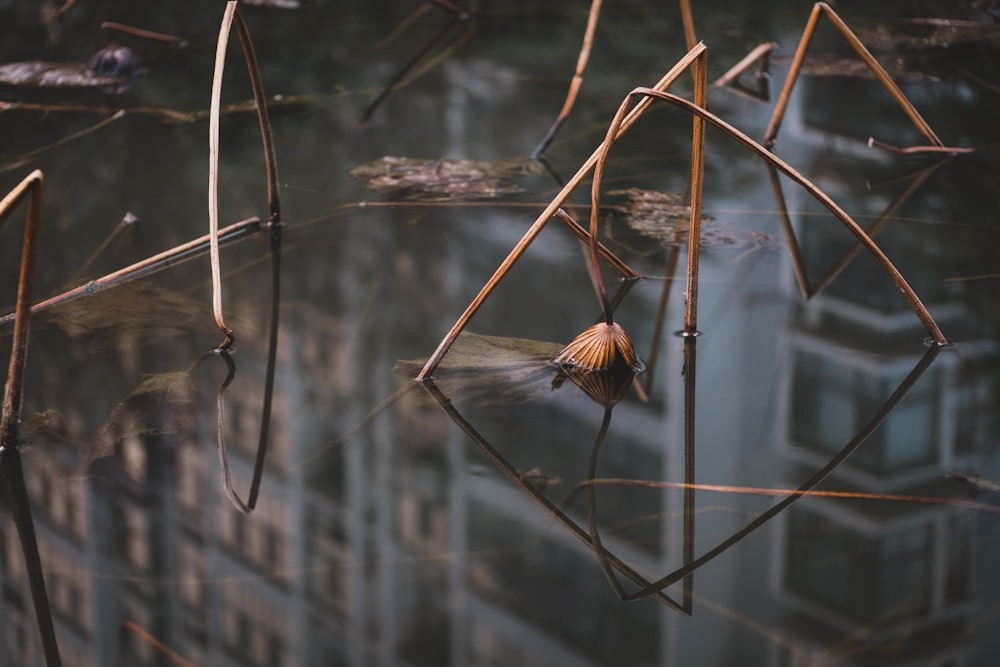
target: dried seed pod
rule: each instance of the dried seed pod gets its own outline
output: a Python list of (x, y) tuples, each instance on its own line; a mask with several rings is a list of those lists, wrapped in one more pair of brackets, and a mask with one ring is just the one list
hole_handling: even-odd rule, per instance
[(585, 370), (608, 370), (618, 366), (625, 366), (637, 372), (640, 367), (633, 345), (628, 335), (621, 326), (616, 323), (601, 322), (592, 326), (579, 335), (560, 352), (554, 359), (556, 363)]

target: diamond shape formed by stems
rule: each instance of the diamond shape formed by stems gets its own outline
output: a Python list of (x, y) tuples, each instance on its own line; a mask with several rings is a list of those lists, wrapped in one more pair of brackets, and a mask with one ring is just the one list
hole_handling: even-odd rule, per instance
[(628, 335), (621, 326), (616, 323), (601, 322), (590, 327), (568, 344), (554, 359), (556, 363), (585, 370), (598, 371), (608, 370), (617, 367), (626, 367), (638, 372), (641, 368), (632, 343)]

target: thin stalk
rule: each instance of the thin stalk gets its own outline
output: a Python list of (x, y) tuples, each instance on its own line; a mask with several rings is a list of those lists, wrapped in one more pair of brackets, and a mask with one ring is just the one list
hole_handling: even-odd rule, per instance
[(691, 10), (690, 0), (679, 0), (679, 4), (685, 39), (685, 45), (688, 50), (692, 49), (696, 45), (697, 41), (693, 18), (693, 14)]
[(787, 205), (776, 168), (768, 163), (767, 170), (769, 180), (775, 200), (784, 237), (788, 248), (797, 285), (803, 298), (807, 300), (811, 298), (811, 291), (800, 249), (788, 211)]
[(19, 429), (24, 389), (24, 376), (30, 333), (31, 299), (36, 271), (38, 239), (41, 222), (41, 212), (44, 178), (41, 170), (35, 170), (25, 178), (0, 201), (0, 226), (24, 197), (28, 198), (25, 228), (23, 239), (14, 317), (14, 327), (7, 378), (5, 385), (0, 422), (0, 451), (19, 448)]
[(716, 80), (711, 87), (722, 87), (730, 85), (734, 82), (748, 69), (756, 62), (769, 55), (776, 45), (773, 41), (760, 44), (753, 49), (742, 59)]
[[(597, 250), (598, 254), (612, 265), (625, 280), (635, 280), (640, 279), (641, 275), (625, 263), (606, 247), (603, 243), (597, 242)], [(582, 241), (587, 244), (589, 250), (591, 236), (587, 229), (583, 228), (574, 218), (567, 213), (564, 209), (560, 208), (553, 214), (562, 222)]]
[[(695, 507), (695, 462), (696, 386), (697, 338), (688, 336), (684, 341), (684, 363), (683, 367), (684, 401), (684, 476), (685, 482), (683, 515), (684, 519), (683, 564), (688, 567), (694, 560), (694, 523), (696, 511)], [(683, 580), (683, 588), (682, 597), (685, 608), (691, 609), (693, 594), (693, 570)]]
[(186, 43), (185, 39), (172, 35), (147, 30), (112, 21), (105, 21), (100, 24), (101, 30), (113, 31), (143, 39), (173, 45), (182, 45)]
[[(593, 153), (546, 207), (521, 239), (515, 246), (441, 341), (416, 378), (420, 382), (431, 375), (456, 339), (478, 309), (558, 210), (594, 167), (603, 149), (603, 143)], [(699, 44), (681, 59), (651, 90), (665, 90), (707, 49), (703, 44)], [(652, 101), (643, 98), (623, 120), (616, 140), (631, 128)]]
[(221, 93), (230, 28), (238, 6), (236, 0), (227, 3), (218, 39), (211, 95), (209, 127), (209, 172), (208, 195), (210, 250), (213, 312), (216, 324), (226, 337), (217, 347), (221, 350), (227, 349), (234, 341), (233, 331), (225, 323), (223, 312), (222, 299), (221, 263), (219, 250), (218, 229), (219, 220), (218, 205), (219, 125), (221, 101)]
[(373, 55), (381, 51), (393, 42), (421, 17), (434, 7), (433, 2), (425, 1), (404, 18), (380, 41), (368, 50), (367, 55)]
[[(693, 117), (691, 163), (691, 192), (688, 240), (688, 257), (686, 279), (685, 315), (683, 333), (690, 336), (697, 335), (698, 274), (700, 254), (703, 182), (704, 170), (704, 144), (705, 122), (697, 115)], [(692, 72), (695, 84), (694, 91), (694, 104), (701, 108), (707, 108), (707, 79), (706, 56), (694, 60), (692, 67)]]
[(47, 667), (60, 667), (61, 662), (46, 585), (24, 478), (19, 449), (15, 447), (5, 447), (0, 450), (0, 475), (3, 481), (2, 485), (12, 513), (20, 542), (28, 576), (29, 587), (41, 640), (42, 650)]
[[(217, 47), (215, 73), (213, 80), (210, 126), (210, 157), (211, 167), (209, 192), (210, 210), (213, 214), (210, 233), (212, 249), (213, 305), (217, 324), (227, 337), (217, 348), (229, 368), (229, 374), (219, 389), (217, 397), (217, 432), (220, 463), (226, 491), (233, 504), (247, 514), (254, 508), (257, 501), (266, 455), (272, 405), (276, 358), (280, 300), (281, 214), (273, 136), (267, 111), (267, 104), (259, 67), (248, 28), (236, 1), (227, 3)], [(219, 106), (229, 30), (235, 21), (249, 75), (261, 132), (266, 170), (272, 267), (272, 288), (270, 316), (268, 356), (260, 431), (253, 475), (247, 503), (243, 502), (232, 487), (225, 450), (224, 431), (224, 394), (235, 373), (235, 366), (226, 351), (233, 341), (233, 331), (226, 327), (222, 316), (220, 267), (218, 250), (217, 207)]]
[(166, 658), (179, 667), (195, 667), (194, 663), (187, 660), (175, 651), (171, 649), (159, 640), (133, 622), (126, 620), (122, 622), (122, 629), (133, 633), (154, 648), (162, 653)]
[[(573, 76), (562, 108), (553, 124), (546, 133), (542, 140), (532, 153), (532, 159), (539, 159), (549, 147), (564, 122), (571, 112), (583, 81), (583, 77), (589, 58), (601, 8), (602, 0), (592, 0), (582, 45), (579, 53), (575, 71)], [(688, 49), (692, 48), (694, 44), (689, 44)]]
[[(926, 181), (943, 162), (937, 162), (918, 173), (904, 189), (886, 208), (866, 230), (867, 235), (874, 237), (875, 233), (889, 221), (900, 207), (917, 191), (921, 188)], [(813, 290), (813, 295), (818, 294), (825, 290), (853, 259), (862, 248), (861, 242), (856, 242), (817, 283)]]
[(35, 170), (24, 179), (0, 201), (0, 226), (4, 223), (19, 202), (27, 196), (28, 201), (19, 272), (11, 352), (0, 417), (0, 471), (3, 477), (3, 484), (14, 518), (25, 560), (31, 594), (46, 664), (50, 667), (58, 667), (61, 663), (43, 573), (20, 457), (20, 427), (24, 388), (24, 377), (30, 333), (31, 301), (35, 275), (44, 183), (44, 176), (40, 170)]
[(88, 273), (93, 264), (102, 256), (121, 235), (133, 225), (138, 222), (138, 218), (130, 212), (127, 212), (112, 231), (92, 253), (76, 272), (70, 282), (76, 282)]
[[(88, 127), (66, 136), (50, 144), (33, 150), (19, 156), (0, 167), (0, 171), (7, 171), (35, 161), (42, 155), (92, 133), (124, 117), (127, 112), (120, 110)], [(35, 108), (36, 105), (17, 103), (9, 103), (10, 107), (5, 107), (6, 103), (0, 103), (0, 112), (6, 108)], [(70, 110), (97, 111), (103, 113), (103, 109), (87, 107), (77, 107)], [(37, 105), (40, 110), (48, 112), (48, 105)]]
[(273, 135), (269, 118), (266, 95), (263, 86), (262, 78), (249, 30), (241, 11), (237, 9), (235, 16), (236, 25), (249, 75), (256, 110), (260, 127), (266, 172), (268, 192), (267, 198), (269, 215), (268, 222), (272, 225), (280, 224), (281, 218), (279, 190)]
[(674, 276), (679, 258), (680, 251), (679, 246), (675, 245), (669, 249), (666, 264), (664, 283), (659, 300), (652, 337), (652, 342), (649, 354), (646, 359), (646, 377), (644, 385), (644, 393), (649, 394), (652, 390), (654, 379), (656, 375), (656, 366), (667, 313), (670, 293), (674, 282)]
[[(875, 501), (966, 509), (987, 514), (1000, 514), (1000, 506), (987, 501), (909, 494), (877, 493), (854, 491), (812, 490), (801, 492), (802, 497), (842, 500)], [(712, 493), (785, 498), (800, 491), (796, 489), (695, 483), (686, 483), (628, 478), (598, 478), (581, 482), (578, 487), (594, 486), (616, 486), (668, 490), (698, 491)]]
[(280, 314), (281, 234), (281, 225), (273, 225), (271, 229), (272, 286), (270, 308), (269, 340), (264, 392), (257, 452), (255, 459), (255, 465), (247, 502), (248, 508), (253, 509), (256, 505), (262, 478), (269, 436), (269, 428), (272, 412), (273, 396)]
[(231, 0), (227, 4), (218, 38), (212, 88), (209, 124), (209, 227), (213, 298), (213, 311), (217, 326), (226, 336), (216, 349), (228, 349), (234, 341), (234, 333), (225, 323), (222, 304), (221, 264), (219, 252), (218, 225), (218, 185), (219, 133), (222, 81), (224, 73), (229, 34), (233, 23), (235, 21), (249, 75), (262, 136), (268, 192), (269, 225), (280, 225), (280, 205), (273, 137), (267, 112), (267, 104), (259, 69), (249, 32), (236, 0)]
[(858, 55), (877, 79), (902, 109), (921, 133), (935, 146), (944, 146), (941, 141), (894, 81), (861, 41), (829, 5), (823, 2), (817, 2), (811, 12), (790, 66), (789, 73), (778, 99), (762, 143), (769, 148), (774, 144), (793, 89), (796, 82), (820, 17), (825, 16)]
[[(31, 307), (32, 314), (85, 297), (115, 286), (165, 269), (197, 256), (209, 249), (210, 235), (205, 235), (198, 238), (138, 262), (37, 303)], [(259, 230), (260, 220), (255, 217), (234, 224), (219, 230), (219, 244), (229, 243)], [(0, 316), (0, 326), (16, 319), (16, 312)]]
[[(587, 485), (588, 517), (588, 529), (591, 543), (598, 560), (599, 565), (603, 573), (617, 595), (622, 599), (626, 599), (628, 595), (616, 575), (608, 559), (599, 534), (597, 516), (596, 486), (592, 483)], [(591, 451), (588, 466), (587, 481), (592, 482), (596, 477), (598, 454), (609, 429), (612, 412), (612, 407), (605, 407), (602, 423)]]
[[(375, 113), (390, 96), (438, 62), (439, 58), (429, 58), (459, 28), (470, 20), (471, 14), (450, 4), (432, 0), (424, 5), (435, 5), (452, 14), (452, 19), (403, 66), (383, 88), (362, 113), (360, 120), (361, 124), (367, 124)], [(448, 47), (439, 53), (449, 54), (462, 45), (469, 37), (471, 29), (456, 35)], [(398, 27), (391, 35), (393, 39), (400, 30)]]
[(220, 472), (225, 492), (232, 503), (239, 511), (248, 515), (252, 509), (239, 497), (232, 483), (225, 437), (225, 392), (235, 377), (236, 367), (227, 349), (221, 348), (216, 351), (223, 360), (227, 368), (227, 374), (217, 391), (216, 398), (216, 413), (217, 449), (220, 467)]

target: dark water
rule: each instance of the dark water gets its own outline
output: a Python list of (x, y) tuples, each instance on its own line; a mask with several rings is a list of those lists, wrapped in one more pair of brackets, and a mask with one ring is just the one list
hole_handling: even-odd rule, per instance
[[(629, 227), (620, 204), (602, 220), (603, 241), (643, 276), (616, 311), (649, 368), (610, 413), (544, 361), (599, 315), (579, 244), (560, 224), (551, 222), (472, 320), (471, 333), (547, 342), (542, 345), (462, 336), (431, 384), (408, 385), (425, 358), (538, 214), (599, 143), (620, 100), (633, 86), (653, 84), (686, 51), (676, 6), (607, 1), (578, 105), (547, 155), (555, 177), (538, 168), (514, 177), (522, 192), (472, 203), (421, 191), (376, 193), (347, 172), (384, 155), (429, 159), (513, 160), (530, 154), (561, 106), (586, 21), (586, 3), (482, 2), (458, 49), (389, 97), (363, 126), (357, 121), (385, 83), (449, 23), (446, 13), (429, 11), (391, 45), (372, 51), (419, 2), (337, 3), (298, 11), (245, 7), (272, 107), (283, 216), (279, 332), (266, 464), (257, 508), (243, 516), (225, 495), (217, 452), (217, 391), (227, 374), (212, 316), (208, 255), (37, 314), (32, 321), (20, 455), (62, 664), (107, 665), (994, 665), (998, 617), (997, 372), (998, 177), (996, 151), (998, 26), (974, 3), (880, 3), (877, 11), (841, 2), (838, 9), (886, 64), (905, 64), (902, 87), (948, 146), (984, 147), (965, 156), (903, 155), (867, 147), (868, 136), (904, 147), (923, 141), (881, 87), (867, 77), (802, 77), (775, 149), (866, 227), (890, 214), (875, 235), (955, 346), (929, 352), (921, 324), (876, 261), (862, 251), (815, 297), (802, 298), (764, 163), (712, 130), (706, 147), (705, 222), (697, 342), (672, 335), (682, 325), (685, 252)], [(109, 101), (126, 115), (90, 132), (110, 111), (102, 91), (4, 86), (0, 100), (26, 104), (1, 113), (4, 192), (36, 167), (46, 174), (37, 297), (48, 297), (207, 233), (208, 101), (222, 3), (82, 3), (46, 23), (35, 2), (0, 3), (1, 61), (83, 62), (106, 43), (99, 22), (112, 20), (189, 39), (179, 51), (123, 37), (150, 65), (131, 91)], [(225, 320), (236, 330), (235, 377), (224, 394), (224, 431), (235, 490), (245, 499), (257, 448), (267, 372), (272, 263), (266, 232), (223, 249)], [(708, 45), (710, 81), (762, 41), (776, 41), (769, 95), (775, 99), (810, 4), (706, 2), (694, 7), (698, 36)], [(656, 108), (614, 149), (605, 188), (681, 193), (687, 185), (691, 122), (680, 112)], [(268, 213), (260, 135), (253, 113), (223, 114), (219, 202), (223, 224)], [(2, 664), (44, 663), (21, 541), (7, 510), (0, 533)], [(813, 200), (786, 180), (782, 185), (809, 284), (819, 286), (854, 239)], [(759, 139), (774, 104), (712, 89), (711, 110)], [(14, 304), (22, 211), (0, 229), (0, 303)], [(251, 98), (234, 34), (222, 102)], [(825, 25), (812, 52), (844, 57), (841, 40)], [(979, 20), (940, 32), (905, 18)], [(820, 471), (830, 475), (794, 503), (786, 499)], [(139, 221), (102, 246), (126, 212)], [(585, 218), (589, 180), (572, 199)]]

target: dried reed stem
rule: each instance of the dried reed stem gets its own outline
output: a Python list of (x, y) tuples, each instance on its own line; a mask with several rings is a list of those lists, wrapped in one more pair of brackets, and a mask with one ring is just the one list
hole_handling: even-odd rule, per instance
[[(612, 265), (625, 280), (635, 280), (640, 278), (640, 274), (626, 264), (603, 244), (597, 241), (597, 248), (598, 254)], [(560, 208), (556, 210), (554, 215), (562, 222), (582, 241), (589, 244), (591, 237), (589, 231), (578, 224), (565, 210)]]
[[(571, 112), (583, 81), (583, 77), (589, 58), (601, 8), (602, 0), (592, 0), (582, 45), (579, 53), (575, 71), (573, 76), (562, 108), (553, 124), (546, 133), (542, 140), (532, 153), (532, 159), (538, 159), (543, 155), (550, 145), (564, 122)], [(689, 50), (694, 45), (689, 45)]]
[(24, 376), (30, 332), (31, 300), (36, 270), (38, 238), (41, 221), (41, 211), (44, 177), (40, 170), (35, 170), (25, 178), (0, 201), (0, 225), (4, 222), (23, 198), (28, 198), (25, 228), (23, 238), (14, 319), (14, 327), (7, 379), (5, 385), (0, 422), (0, 451), (19, 447), (19, 430), (24, 388)]
[[(79, 298), (91, 296), (98, 292), (170, 267), (204, 252), (209, 247), (210, 235), (206, 235), (140, 261), (133, 264), (34, 304), (31, 309), (32, 314), (70, 302)], [(234, 224), (219, 230), (219, 241), (222, 245), (259, 231), (260, 221), (255, 217)], [(13, 321), (16, 313), (0, 316), (0, 325)]]
[(686, 49), (691, 50), (696, 45), (697, 41), (692, 12), (691, 9), (690, 0), (679, 0), (679, 4), (685, 39)]
[(227, 3), (217, 43), (216, 55), (211, 96), (209, 126), (209, 169), (208, 202), (213, 314), (218, 327), (226, 338), (218, 345), (218, 349), (227, 349), (234, 340), (233, 331), (225, 324), (222, 301), (221, 264), (219, 251), (218, 230), (219, 221), (218, 204), (219, 125), (221, 101), (221, 93), (229, 34), (234, 15), (238, 7), (237, 2), (234, 0)]
[(921, 133), (935, 146), (944, 146), (941, 141), (894, 81), (861, 41), (829, 5), (823, 2), (817, 2), (811, 12), (790, 66), (789, 73), (778, 99), (762, 143), (769, 148), (774, 144), (793, 89), (796, 82), (820, 17), (825, 16), (864, 62), (872, 73), (902, 109)]
[(0, 201), (0, 225), (2, 225), (22, 199), (28, 198), (25, 228), (23, 238), (15, 310), (11, 353), (0, 418), (0, 471), (3, 477), (3, 486), (18, 532), (29, 580), (29, 585), (46, 664), (50, 667), (58, 667), (61, 663), (30, 508), (20, 457), (20, 428), (24, 389), (24, 377), (30, 333), (31, 302), (36, 266), (44, 182), (44, 176), (40, 170), (35, 170), (26, 177)]
[(716, 80), (712, 85), (714, 87), (721, 87), (729, 85), (735, 81), (751, 66), (763, 57), (767, 56), (774, 48), (776, 44), (772, 42), (760, 44), (753, 49), (742, 59)]
[[(217, 392), (217, 432), (219, 455), (224, 485), (229, 498), (240, 511), (248, 513), (255, 507), (262, 477), (271, 415), (279, 317), (278, 306), (280, 298), (281, 213), (273, 139), (261, 76), (250, 34), (236, 0), (231, 0), (227, 5), (223, 19), (217, 47), (210, 114), (210, 178), (209, 189), (210, 231), (213, 289), (213, 309), (217, 324), (227, 338), (217, 347), (229, 369), (229, 374)], [(235, 374), (235, 366), (227, 352), (234, 339), (233, 332), (224, 323), (221, 299), (221, 275), (218, 246), (218, 200), (217, 196), (219, 123), (221, 89), (229, 31), (235, 21), (249, 74), (262, 137), (266, 169), (272, 266), (272, 290), (268, 360), (257, 454), (247, 503), (243, 503), (232, 486), (225, 450), (224, 429), (224, 393)]]
[[(376, 51), (393, 40), (432, 6), (436, 6), (452, 15), (452, 19), (406, 63), (398, 71), (364, 110), (359, 122), (366, 125), (381, 105), (395, 92), (414, 80), (449, 56), (467, 41), (474, 31), (473, 17), (475, 8), (465, 11), (451, 3), (438, 0), (429, 0), (408, 16), (384, 39), (375, 47)], [(467, 27), (432, 58), (430, 57), (463, 23)]]
[(209, 225), (213, 302), (213, 312), (216, 324), (226, 337), (216, 349), (228, 349), (234, 341), (234, 332), (225, 324), (222, 301), (221, 266), (218, 233), (218, 185), (219, 133), (222, 81), (224, 73), (229, 34), (235, 20), (249, 74), (262, 136), (268, 188), (269, 225), (276, 226), (280, 224), (280, 205), (273, 137), (267, 112), (267, 105), (259, 68), (248, 29), (236, 0), (227, 3), (217, 43), (209, 119), (209, 183), (208, 190), (209, 212)]
[[(696, 114), (693, 118), (692, 137), (691, 168), (690, 180), (691, 189), (685, 302), (685, 312), (683, 334), (693, 336), (697, 334), (698, 276), (700, 253), (704, 165), (704, 144), (705, 122)], [(694, 91), (694, 104), (701, 108), (707, 108), (707, 55), (703, 54), (692, 63), (692, 72), (695, 84)]]
[[(768, 175), (774, 195), (781, 225), (790, 251), (795, 277), (801, 293), (808, 300), (823, 292), (848, 265), (864, 246), (860, 241), (856, 241), (837, 261), (824, 276), (817, 281), (815, 286), (811, 286), (807, 278), (796, 237), (787, 208), (780, 181), (774, 166), (768, 164)], [(943, 162), (939, 161), (919, 171), (865, 231), (867, 235), (871, 237), (894, 216), (896, 212), (926, 181)]]

